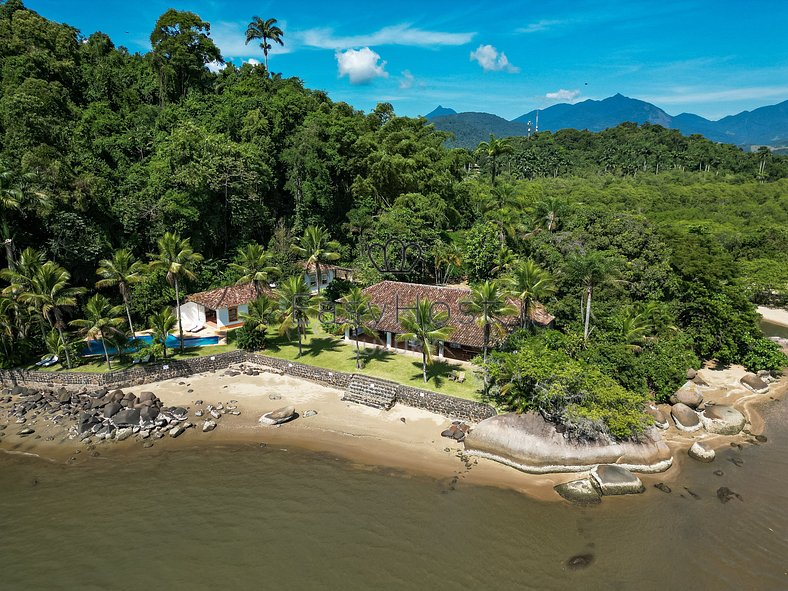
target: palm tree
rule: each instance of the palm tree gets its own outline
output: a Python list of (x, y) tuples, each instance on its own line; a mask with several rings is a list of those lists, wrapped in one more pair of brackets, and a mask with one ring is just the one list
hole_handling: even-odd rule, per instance
[(284, 33), (276, 24), (278, 19), (272, 18), (264, 20), (257, 16), (254, 16), (248, 26), (246, 33), (245, 45), (254, 40), (262, 40), (259, 44), (264, 53), (266, 72), (269, 72), (268, 63), (268, 53), (272, 47), (269, 41), (277, 43), (281, 46), (285, 45), (282, 39)]
[(368, 324), (380, 318), (380, 311), (378, 307), (370, 303), (370, 298), (357, 286), (353, 286), (346, 295), (339, 299), (339, 313), (344, 320), (341, 326), (343, 331), (353, 331), (355, 335), (356, 353), (356, 365), (357, 369), (361, 369), (361, 365), (359, 343), (358, 337), (361, 332), (373, 336), (377, 336), (376, 332), (368, 327)]
[(549, 232), (555, 231), (559, 224), (561, 215), (565, 206), (563, 202), (555, 198), (551, 197), (538, 201), (535, 207), (536, 225), (539, 229), (544, 223), (544, 228)]
[(278, 267), (270, 264), (271, 255), (260, 245), (255, 243), (250, 243), (243, 247), (238, 248), (235, 262), (230, 264), (230, 268), (240, 273), (242, 276), (238, 279), (237, 284), (253, 282), (258, 298), (262, 292), (261, 287), (263, 284), (267, 285), (271, 275), (275, 275), (279, 273)]
[(518, 311), (516, 307), (508, 302), (506, 292), (500, 287), (496, 281), (486, 281), (482, 284), (472, 287), (469, 298), (461, 303), (464, 307), (463, 312), (476, 318), (476, 323), (484, 330), (483, 353), (483, 359), (485, 366), (484, 382), (486, 391), (487, 385), (486, 364), (489, 345), (492, 331), (495, 330), (497, 336), (502, 336), (507, 332), (504, 323), (505, 318), (516, 315)]
[(176, 295), (177, 317), (179, 329), (180, 350), (182, 354), (184, 347), (182, 321), (180, 306), (180, 279), (195, 279), (194, 266), (203, 259), (202, 255), (193, 251), (188, 238), (182, 238), (176, 233), (167, 232), (163, 237), (158, 240), (159, 253), (150, 255), (153, 259), (150, 264), (151, 269), (162, 269), (166, 271), (166, 278), (169, 284), (174, 286)]
[(253, 330), (265, 333), (272, 322), (274, 322), (278, 314), (278, 310), (273, 301), (265, 295), (262, 295), (248, 305), (248, 312), (240, 314), (240, 318), (244, 321), (244, 327)]
[(322, 277), (321, 272), (321, 265), (340, 258), (340, 254), (336, 252), (340, 247), (339, 243), (331, 240), (327, 230), (325, 228), (314, 226), (309, 226), (304, 230), (304, 234), (300, 238), (296, 238), (296, 243), (292, 247), (293, 251), (306, 260), (307, 271), (311, 265), (314, 265), (316, 272), (318, 296), (320, 293), (320, 286)]
[(167, 359), (167, 338), (177, 323), (177, 319), (172, 313), (169, 307), (164, 307), (162, 310), (149, 316), (148, 321), (149, 328), (153, 331), (152, 337), (154, 342), (158, 342), (162, 344), (163, 348), (163, 357)]
[[(22, 295), (30, 292), (33, 278), (47, 259), (43, 253), (30, 247), (23, 250), (16, 265), (12, 268), (7, 268), (0, 270), (0, 278), (10, 283), (3, 290), (3, 294), (7, 296), (13, 303), (14, 314), (17, 325), (17, 329), (20, 334), (27, 333), (28, 326), (22, 323), (26, 320), (27, 309), (23, 309)], [(41, 317), (42, 336), (45, 336), (45, 329), (46, 321)]]
[(43, 193), (36, 190), (29, 190), (35, 179), (34, 173), (27, 173), (20, 176), (15, 175), (8, 169), (0, 171), (0, 222), (2, 222), (3, 241), (6, 253), (8, 268), (13, 270), (15, 266), (13, 254), (13, 240), (7, 218), (8, 212), (21, 209), (26, 198), (32, 198), (37, 206), (48, 207), (50, 199)]
[(69, 324), (79, 329), (88, 339), (101, 341), (108, 368), (111, 372), (111, 364), (105, 340), (110, 336), (121, 332), (118, 327), (124, 323), (122, 306), (112, 306), (105, 296), (96, 294), (88, 300), (85, 309), (85, 318), (72, 320)]
[(427, 383), (427, 365), (432, 362), (432, 348), (435, 343), (448, 340), (454, 328), (447, 326), (448, 314), (442, 310), (434, 314), (434, 303), (428, 300), (417, 300), (413, 309), (400, 318), (400, 326), (406, 331), (397, 336), (397, 340), (403, 341), (416, 340), (421, 344), (422, 354), (422, 366), (424, 383)]
[(523, 329), (528, 325), (533, 326), (532, 311), (536, 303), (554, 294), (557, 289), (550, 273), (532, 260), (528, 259), (515, 268), (508, 280), (510, 288), (515, 298), (520, 301), (520, 324)]
[[(462, 263), (462, 250), (454, 241), (448, 244), (438, 241), (434, 248), (435, 272), (435, 283), (445, 285), (453, 268), (458, 268)], [(441, 271), (441, 265), (445, 265), (445, 270)]]
[(580, 282), (583, 287), (584, 294), (581, 298), (581, 316), (584, 316), (584, 341), (587, 342), (589, 334), (592, 297), (594, 289), (613, 280), (615, 271), (615, 263), (612, 258), (599, 251), (592, 251), (585, 255), (575, 256), (569, 260), (569, 273)]
[(317, 314), (317, 307), (318, 297), (314, 296), (302, 275), (290, 277), (282, 281), (277, 291), (277, 305), (280, 312), (281, 321), (279, 329), (279, 334), (289, 333), (295, 326), (298, 335), (299, 358), (302, 354), (302, 338), (306, 330), (306, 325), (309, 317)]
[(114, 252), (111, 259), (104, 259), (99, 262), (99, 266), (96, 272), (102, 279), (95, 284), (99, 288), (117, 286), (122, 297), (128, 321), (130, 333), (133, 339), (135, 333), (130, 312), (131, 286), (144, 280), (145, 265), (136, 259), (128, 249), (120, 249)]
[(489, 199), (484, 206), (484, 214), (498, 226), (500, 243), (504, 247), (506, 235), (513, 238), (524, 230), (524, 225), (520, 220), (520, 213), (523, 209), (521, 196), (512, 183), (505, 183), (493, 187)]
[(65, 325), (63, 316), (65, 309), (75, 307), (77, 303), (76, 296), (83, 294), (86, 290), (80, 287), (69, 287), (70, 275), (65, 269), (52, 261), (47, 261), (37, 269), (29, 285), (29, 290), (21, 294), (20, 301), (31, 303), (52, 328), (57, 329), (66, 354), (67, 365), (71, 369), (71, 360), (63, 333)]
[(497, 139), (494, 134), (490, 134), (489, 141), (480, 143), (477, 148), (477, 152), (480, 152), (488, 157), (491, 162), (491, 172), (492, 184), (495, 185), (497, 174), (497, 162), (499, 157), (505, 154), (511, 153), (513, 149), (507, 138)]

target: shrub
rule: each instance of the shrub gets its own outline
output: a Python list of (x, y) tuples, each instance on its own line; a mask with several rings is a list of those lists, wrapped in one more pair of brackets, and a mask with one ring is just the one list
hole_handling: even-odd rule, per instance
[(247, 351), (255, 351), (265, 348), (266, 340), (266, 336), (263, 331), (255, 330), (242, 326), (234, 331), (237, 345), (241, 349)]
[(766, 338), (750, 338), (746, 344), (747, 350), (742, 359), (742, 364), (749, 370), (754, 372), (762, 370), (780, 370), (788, 365), (788, 358), (778, 344)]

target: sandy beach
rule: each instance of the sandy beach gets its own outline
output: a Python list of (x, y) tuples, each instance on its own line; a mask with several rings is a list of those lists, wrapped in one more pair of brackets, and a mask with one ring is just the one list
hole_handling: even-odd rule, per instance
[[(37, 438), (20, 438), (6, 415), (0, 418), (8, 426), (0, 446), (5, 452), (32, 454), (55, 461), (78, 462), (87, 460), (90, 454), (142, 453), (155, 455), (176, 449), (199, 448), (203, 446), (262, 445), (283, 449), (291, 448), (332, 454), (365, 468), (388, 469), (440, 479), (454, 479), (473, 484), (506, 488), (544, 500), (561, 500), (551, 488), (557, 484), (578, 478), (581, 473), (527, 474), (487, 459), (463, 456), (464, 445), (439, 435), (451, 424), (447, 418), (427, 411), (398, 404), (386, 411), (342, 401), (342, 391), (284, 375), (266, 372), (254, 376), (241, 373), (234, 375), (219, 371), (159, 382), (125, 389), (137, 395), (145, 391), (152, 392), (167, 405), (185, 407), (189, 412), (188, 420), (197, 425), (176, 439), (166, 437), (155, 441), (154, 446), (146, 449), (135, 437), (122, 442), (102, 442), (88, 447), (66, 436), (64, 429), (38, 418), (27, 424), (36, 428)], [(701, 440), (713, 446), (727, 446), (732, 441), (743, 442), (762, 431), (763, 425), (757, 406), (779, 398), (788, 390), (788, 379), (773, 385), (769, 393), (758, 395), (743, 387), (738, 381), (744, 373), (744, 368), (735, 366), (718, 370), (709, 367), (700, 371), (709, 386), (703, 394), (707, 401), (733, 405), (744, 413), (749, 423), (748, 432), (735, 436), (718, 436), (703, 431), (690, 434), (671, 429), (662, 435), (674, 453), (675, 465), (665, 473), (640, 476), (645, 483), (671, 481), (678, 477), (692, 441)], [(235, 406), (241, 415), (222, 414), (215, 430), (205, 433), (200, 429), (206, 416), (198, 417), (194, 412), (218, 404)], [(257, 421), (261, 415), (281, 407), (293, 405), (300, 417), (279, 426), (263, 426)], [(306, 411), (317, 411), (315, 415), (305, 416)]]

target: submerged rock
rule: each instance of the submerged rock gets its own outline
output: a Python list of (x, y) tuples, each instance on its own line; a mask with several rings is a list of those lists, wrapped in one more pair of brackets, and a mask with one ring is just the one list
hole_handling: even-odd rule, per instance
[(681, 403), (676, 403), (671, 408), (671, 414), (675, 422), (678, 429), (683, 431), (692, 432), (698, 430), (702, 427), (697, 413), (691, 408), (685, 404)]
[(591, 472), (591, 476), (599, 487), (603, 495), (639, 494), (646, 490), (640, 479), (624, 467), (613, 465), (599, 465)]
[(717, 491), (717, 496), (720, 501), (724, 504), (731, 500), (735, 498), (741, 501), (744, 501), (741, 495), (731, 490), (727, 487), (720, 487)]
[(519, 414), (513, 413), (498, 415), (481, 421), (465, 437), (466, 454), (486, 457), (527, 472), (538, 473), (579, 471), (589, 470), (598, 464), (620, 464), (637, 471), (657, 472), (666, 470), (672, 463), (671, 451), (663, 441), (656, 429), (649, 429), (641, 442), (627, 441), (614, 442), (604, 441), (580, 441), (569, 439), (556, 430), (556, 426), (535, 412)]
[(712, 462), (716, 456), (714, 449), (709, 448), (701, 442), (696, 442), (688, 449), (688, 455), (692, 458), (699, 461), (707, 463)]
[(598, 488), (594, 484), (591, 478), (584, 478), (560, 484), (554, 487), (554, 490), (563, 498), (571, 502), (582, 505), (597, 504), (601, 503), (601, 494)]
[(731, 406), (723, 405), (716, 405), (706, 408), (703, 412), (700, 417), (704, 427), (708, 431), (712, 433), (726, 435), (734, 435), (739, 433), (743, 428), (746, 421), (744, 416), (737, 410)]

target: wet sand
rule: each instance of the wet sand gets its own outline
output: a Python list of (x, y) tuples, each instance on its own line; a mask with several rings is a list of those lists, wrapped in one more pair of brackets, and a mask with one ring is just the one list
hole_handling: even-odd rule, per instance
[[(551, 488), (557, 484), (582, 477), (584, 473), (526, 474), (488, 459), (463, 456), (464, 445), (439, 435), (451, 422), (441, 415), (399, 404), (387, 412), (340, 400), (342, 391), (284, 375), (262, 372), (257, 377), (244, 374), (229, 376), (222, 370), (125, 389), (136, 394), (145, 391), (154, 392), (166, 405), (186, 407), (189, 411), (189, 421), (197, 425), (176, 439), (168, 437), (153, 441), (154, 447), (145, 450), (135, 437), (122, 442), (100, 442), (91, 448), (66, 437), (63, 428), (45, 423), (41, 418), (27, 424), (36, 428), (36, 438), (21, 438), (15, 434), (23, 425), (9, 424), (0, 447), (10, 453), (34, 454), (57, 462), (80, 462), (89, 454), (162, 453), (168, 450), (192, 448), (198, 452), (202, 446), (266, 445), (281, 449), (293, 448), (336, 455), (361, 467), (385, 468), (436, 478), (458, 478), (468, 483), (511, 489), (542, 500), (561, 500)], [(747, 429), (753, 436), (761, 433), (764, 426), (757, 406), (783, 396), (788, 389), (788, 378), (772, 385), (768, 394), (755, 394), (738, 383), (745, 369), (735, 366), (721, 370), (703, 369), (700, 374), (710, 386), (702, 390), (706, 400), (736, 406), (748, 419)], [(752, 435), (722, 436), (699, 431), (691, 434), (672, 429), (661, 433), (674, 453), (675, 465), (664, 473), (640, 476), (644, 483), (670, 481), (678, 477), (692, 442), (701, 440), (717, 448), (750, 439)], [(217, 428), (208, 434), (201, 431), (202, 423), (208, 416), (196, 417), (194, 411), (221, 403), (226, 406), (231, 400), (241, 413), (240, 417), (227, 414), (216, 420)], [(301, 416), (277, 427), (259, 425), (258, 418), (265, 413), (291, 404)], [(307, 410), (318, 411), (315, 416), (303, 416)], [(0, 423), (8, 424), (7, 416), (3, 416)]]

